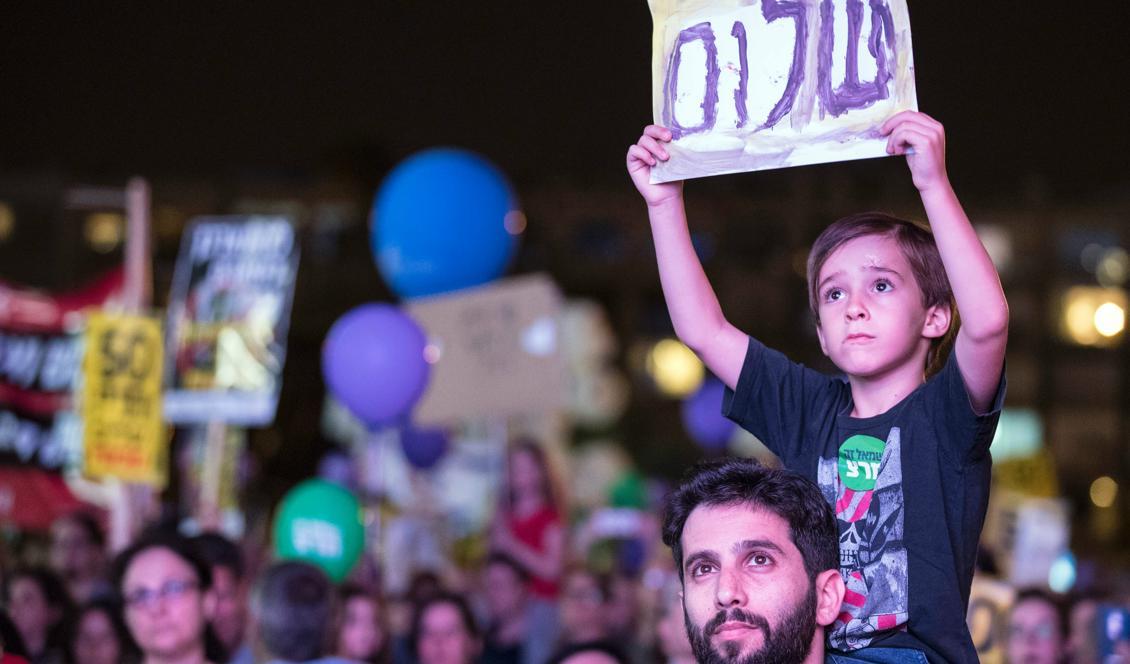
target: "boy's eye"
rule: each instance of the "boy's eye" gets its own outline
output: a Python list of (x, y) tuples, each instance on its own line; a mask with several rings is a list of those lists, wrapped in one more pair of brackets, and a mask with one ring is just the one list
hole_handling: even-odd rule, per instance
[(892, 289), (892, 285), (889, 281), (885, 280), (881, 280), (875, 283), (875, 287), (876, 291), (881, 292), (886, 292)]
[(842, 298), (843, 294), (842, 289), (836, 288), (827, 290), (824, 297), (825, 301), (833, 302), (838, 300)]

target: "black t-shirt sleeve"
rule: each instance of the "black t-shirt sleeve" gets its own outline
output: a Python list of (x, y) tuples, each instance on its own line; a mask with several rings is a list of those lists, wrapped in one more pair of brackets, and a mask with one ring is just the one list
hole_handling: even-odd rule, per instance
[(996, 394), (988, 411), (982, 414), (975, 413), (961, 375), (955, 353), (951, 353), (942, 370), (930, 381), (933, 393), (930, 403), (938, 403), (945, 407), (931, 410), (934, 418), (933, 425), (937, 431), (947, 433), (942, 437), (943, 452), (964, 464), (982, 459), (989, 450), (1002, 408), (1006, 391), (1006, 381), (1003, 369)]
[(756, 436), (788, 466), (793, 466), (801, 456), (808, 456), (820, 450), (805, 448), (824, 439), (813, 429), (830, 425), (839, 397), (847, 387), (844, 383), (791, 361), (781, 353), (750, 337), (745, 360), (735, 390), (726, 390), (723, 402), (723, 414)]

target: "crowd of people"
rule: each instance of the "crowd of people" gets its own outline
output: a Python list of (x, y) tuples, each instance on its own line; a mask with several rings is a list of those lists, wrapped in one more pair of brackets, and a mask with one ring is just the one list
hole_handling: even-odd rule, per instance
[[(663, 537), (674, 553), (674, 565), (649, 570), (597, 569), (571, 557), (568, 542), (574, 535), (558, 508), (544, 454), (533, 442), (513, 446), (503, 500), (489, 537), (490, 548), (477, 567), (455, 580), (427, 570), (416, 571), (407, 592), (391, 597), (361, 574), (335, 585), (320, 568), (304, 562), (272, 559), (214, 532), (189, 537), (156, 528), (141, 533), (130, 546), (110, 557), (100, 522), (85, 511), (68, 514), (53, 524), (44, 564), (3, 569), (3, 656), (43, 664), (333, 662), (383, 662), (393, 664), (547, 664), (736, 661), (857, 661), (823, 651), (824, 629), (838, 612), (845, 589), (837, 569), (837, 537), (831, 511), (814, 484), (790, 471), (766, 469), (749, 460), (722, 460), (700, 465), (668, 500)], [(1080, 597), (1072, 605), (1045, 590), (1020, 591), (1009, 616), (1006, 647), (1009, 662), (1098, 662), (1092, 623), (1099, 596)], [(743, 626), (761, 626), (767, 634), (760, 660), (712, 655), (712, 643)], [(752, 547), (759, 575), (725, 577), (730, 563), (742, 569), (749, 554), (743, 547)], [(772, 567), (783, 570), (780, 574), (759, 572)]]

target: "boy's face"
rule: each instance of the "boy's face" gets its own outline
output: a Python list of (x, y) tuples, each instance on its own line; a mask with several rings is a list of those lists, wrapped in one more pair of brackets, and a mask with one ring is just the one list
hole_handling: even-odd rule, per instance
[(949, 324), (949, 308), (937, 306), (926, 309), (922, 303), (922, 295), (909, 263), (894, 238), (872, 235), (856, 238), (844, 244), (832, 253), (820, 270), (817, 289), (819, 322), (817, 330), (822, 350), (843, 371), (852, 377), (879, 378), (909, 366), (922, 370), (931, 339), (943, 335)]

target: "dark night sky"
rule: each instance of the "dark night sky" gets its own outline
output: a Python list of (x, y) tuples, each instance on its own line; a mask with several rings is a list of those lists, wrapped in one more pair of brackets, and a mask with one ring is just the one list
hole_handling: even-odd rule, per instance
[[(487, 153), (522, 183), (560, 175), (578, 182), (627, 183), (621, 171), (624, 149), (650, 117), (650, 19), (645, 0), (557, 3), (530, 1), (457, 2), (371, 0), (365, 3), (141, 3), (4, 3), (0, 19), (0, 172), (56, 169), (84, 177), (131, 173), (206, 176), (253, 168), (304, 170), (359, 145), (393, 159), (434, 144), (458, 144)], [(1127, 110), (1130, 61), (1123, 3), (949, 2), (910, 0), (920, 106), (948, 125), (951, 174), (960, 187), (1007, 194), (1035, 173), (1061, 194), (1115, 190), (1130, 181), (1130, 133)]]

